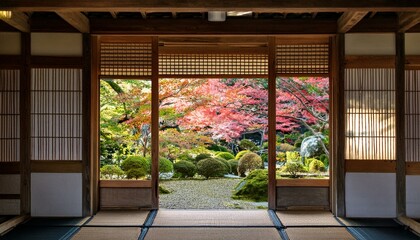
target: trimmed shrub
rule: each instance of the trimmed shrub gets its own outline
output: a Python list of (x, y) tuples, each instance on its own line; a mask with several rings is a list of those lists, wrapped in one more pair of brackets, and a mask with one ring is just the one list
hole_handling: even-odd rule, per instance
[(230, 160), (228, 160), (228, 162), (230, 165), (231, 169), (231, 173), (237, 175), (238, 175), (238, 170), (237, 172), (238, 164), (238, 160), (232, 159)]
[(300, 152), (293, 151), (290, 151), (286, 152), (286, 160), (289, 161), (297, 161), (301, 159), (301, 157), (299, 153)]
[(235, 159), (235, 156), (232, 154), (228, 152), (220, 152), (216, 154), (216, 157), (222, 158), (226, 160)]
[(182, 177), (193, 177), (197, 171), (197, 170), (196, 166), (192, 163), (188, 161), (180, 160), (182, 161), (175, 162), (173, 168), (174, 166), (175, 173), (179, 174), (181, 178)]
[(268, 195), (268, 170), (263, 169), (259, 169), (253, 171), (237, 185), (233, 194), (233, 199), (248, 199), (256, 201), (267, 201)]
[(239, 148), (243, 150), (254, 150), (256, 148), (256, 144), (252, 141), (248, 139), (242, 139), (239, 144)]
[(137, 180), (138, 179), (145, 176), (147, 173), (144, 169), (138, 168), (132, 168), (134, 169), (129, 169), (126, 173), (128, 179), (133, 179), (133, 178)]
[(307, 166), (309, 168), (310, 163), (315, 160), (318, 160), (315, 158), (306, 158), (305, 161), (305, 166)]
[(201, 153), (199, 154), (195, 157), (194, 162), (196, 164), (201, 160), (209, 158), (213, 157), (212, 156), (212, 155), (208, 153)]
[(278, 150), (284, 152), (288, 152), (288, 151), (290, 152), (295, 150), (296, 149), (293, 145), (286, 143), (281, 143), (277, 144), (277, 146)]
[(282, 162), (286, 162), (287, 158), (286, 160), (286, 153), (282, 152), (278, 152), (280, 153), (277, 153), (276, 158), (277, 161)]
[(247, 153), (252, 152), (248, 150), (244, 150), (239, 152), (238, 152), (236, 156), (235, 157), (236, 160), (240, 160), (240, 158), (243, 158), (241, 157)]
[(211, 145), (206, 148), (209, 150), (215, 151), (226, 152), (230, 151), (225, 147), (220, 145), (214, 144)]
[(311, 161), (311, 163), (309, 165), (309, 172), (324, 172), (326, 169), (324, 163), (322, 161), (318, 160), (314, 159), (316, 160)]
[(216, 159), (212, 158), (205, 158), (207, 159), (200, 160), (197, 164), (197, 170), (198, 174), (199, 174), (207, 178), (207, 179), (211, 177), (221, 177), (225, 174), (227, 173), (226, 170), (226, 166), (220, 161)]
[(289, 173), (291, 178), (297, 178), (298, 176), (297, 174), (300, 172), (306, 172), (306, 170), (303, 165), (303, 164), (299, 162), (287, 161), (282, 171), (285, 172)]
[(118, 178), (120, 178), (120, 176), (124, 175), (124, 171), (119, 167), (116, 165), (106, 165), (102, 167), (101, 166), (100, 172), (102, 175), (104, 177), (108, 179), (112, 179), (116, 176)]
[(194, 158), (188, 153), (183, 153), (179, 155), (178, 155), (177, 159), (179, 160), (183, 160), (187, 161), (194, 162)]
[(173, 167), (173, 163), (169, 160), (165, 158), (159, 158), (159, 172), (165, 173), (169, 172), (173, 172), (174, 168)]
[(160, 185), (159, 186), (159, 193), (162, 194), (169, 194), (173, 192), (164, 186)]
[(241, 157), (238, 163), (238, 174), (243, 177), (246, 176), (246, 173), (261, 167), (262, 163), (262, 160), (260, 156), (255, 153), (251, 152), (249, 152), (247, 153)]
[[(130, 156), (125, 160), (123, 161), (121, 165), (121, 169), (127, 174), (127, 178), (132, 179), (130, 178), (135, 178), (137, 179), (144, 176), (148, 173), (150, 172), (150, 163), (146, 158), (139, 156)], [(135, 171), (131, 171), (132, 170), (137, 170)], [(129, 175), (130, 170), (131, 172)]]
[(215, 159), (223, 163), (225, 167), (226, 173), (231, 173), (231, 167), (227, 160), (226, 160), (222, 158), (216, 157)]
[(326, 154), (321, 154), (319, 157), (320, 161), (321, 161), (323, 162), (325, 166), (329, 166), (329, 156)]

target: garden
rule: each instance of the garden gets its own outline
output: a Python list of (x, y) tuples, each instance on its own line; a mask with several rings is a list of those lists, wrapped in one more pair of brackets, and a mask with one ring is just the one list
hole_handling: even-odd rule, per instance
[[(190, 195), (200, 195), (200, 191), (207, 194), (208, 202), (218, 202), (211, 196), (216, 196), (218, 192), (224, 192), (224, 204), (209, 204), (197, 208), (250, 208), (249, 202), (267, 202), (268, 163), (268, 90), (267, 79), (159, 79), (159, 170), (161, 201), (164, 207), (173, 208), (184, 208), (182, 202), (187, 202)], [(328, 78), (278, 78), (276, 82), (277, 89), (276, 106), (276, 174), (278, 179), (289, 179), (310, 178), (317, 179), (328, 178), (329, 166), (329, 138), (328, 119), (329, 113)], [(100, 86), (100, 136), (101, 180), (131, 179), (136, 180), (150, 180), (151, 161), (151, 82), (147, 80), (128, 80), (102, 79)], [(256, 209), (265, 205), (253, 204)], [(190, 203), (185, 206), (195, 208)], [(195, 185), (193, 190), (185, 191)], [(172, 202), (180, 201), (178, 205)]]

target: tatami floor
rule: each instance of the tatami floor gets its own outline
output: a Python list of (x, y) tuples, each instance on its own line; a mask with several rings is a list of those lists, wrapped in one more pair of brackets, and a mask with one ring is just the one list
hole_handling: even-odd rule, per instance
[(157, 211), (103, 211), (90, 218), (33, 218), (4, 235), (0, 239), (40, 239), (44, 240), (57, 239), (71, 239), (84, 240), (97, 239), (110, 240), (116, 239), (135, 240), (139, 239), (156, 240), (193, 240), (202, 239), (206, 240), (229, 239), (253, 240), (289, 239), (293, 240), (364, 239), (392, 240), (420, 239), (418, 236), (391, 219), (337, 219), (330, 212), (320, 211), (288, 211), (278, 212), (263, 210), (162, 210)]

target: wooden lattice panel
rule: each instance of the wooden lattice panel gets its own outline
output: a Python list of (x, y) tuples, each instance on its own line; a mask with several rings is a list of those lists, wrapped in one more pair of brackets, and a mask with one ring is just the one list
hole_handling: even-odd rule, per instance
[(216, 76), (220, 77), (227, 76), (248, 77), (255, 76), (255, 77), (268, 75), (268, 56), (264, 54), (223, 54), (159, 54), (159, 75), (163, 77), (180, 77), (184, 76), (189, 77), (207, 77)]
[(405, 76), (406, 77), (405, 82), (405, 129), (406, 161), (409, 162), (420, 162), (420, 97), (420, 70), (409, 70), (411, 71), (406, 71)]
[(19, 105), (20, 95), (20, 77), (19, 70), (0, 70), (0, 127), (1, 125), (0, 134), (0, 162), (20, 162), (20, 109)]
[(278, 76), (285, 75), (294, 75), (292, 74), (301, 75), (328, 75), (329, 71), (329, 46), (326, 42), (325, 44), (307, 44), (293, 45), (281, 44), (276, 46), (276, 72)]
[(134, 42), (130, 43), (124, 42), (119, 43), (117, 42), (100, 42), (100, 73), (101, 77), (114, 77), (118, 78), (131, 77), (150, 77), (152, 73), (152, 43), (141, 43)]
[(395, 69), (345, 69), (345, 96), (346, 128), (345, 132), (346, 140), (346, 159), (353, 160), (395, 160), (395, 116)]
[(31, 160), (82, 160), (82, 70), (78, 69), (32, 69), (31, 92)]

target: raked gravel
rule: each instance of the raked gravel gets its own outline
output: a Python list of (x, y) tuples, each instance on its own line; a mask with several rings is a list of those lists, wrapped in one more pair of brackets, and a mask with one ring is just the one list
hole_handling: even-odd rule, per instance
[(242, 179), (237, 179), (219, 178), (221, 179), (197, 180), (179, 180), (161, 181), (160, 184), (173, 192), (169, 194), (160, 194), (160, 208), (175, 209), (258, 209), (262, 207), (267, 207), (267, 202), (254, 202), (231, 199), (232, 191), (241, 180)]

